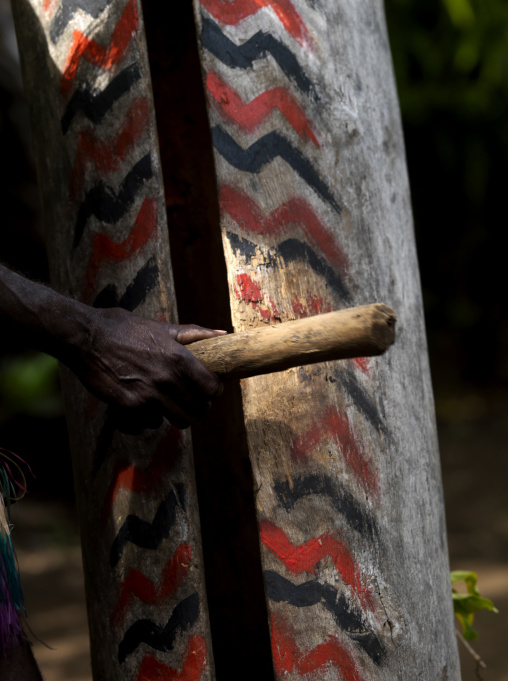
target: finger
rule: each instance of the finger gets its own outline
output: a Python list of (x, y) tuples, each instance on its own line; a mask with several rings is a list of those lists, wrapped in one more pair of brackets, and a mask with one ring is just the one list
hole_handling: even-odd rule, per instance
[(180, 373), (182, 389), (189, 395), (191, 399), (200, 402), (215, 399), (220, 393), (220, 389), (221, 383), (218, 377), (193, 355), (189, 352), (185, 350), (184, 364)]
[(206, 328), (196, 325), (183, 325), (178, 328), (175, 340), (184, 345), (197, 341), (222, 335), (227, 335), (228, 332), (224, 330), (215, 330)]

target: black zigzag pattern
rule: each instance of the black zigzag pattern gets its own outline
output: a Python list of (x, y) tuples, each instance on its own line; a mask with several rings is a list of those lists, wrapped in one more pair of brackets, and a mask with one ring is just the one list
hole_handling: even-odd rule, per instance
[(259, 173), (263, 167), (278, 157), (285, 161), (310, 187), (340, 215), (342, 211), (341, 205), (335, 198), (326, 184), (321, 178), (309, 160), (283, 136), (274, 131), (263, 136), (246, 149), (242, 148), (230, 135), (218, 125), (212, 128), (212, 137), (213, 143), (218, 152), (233, 166), (239, 170), (251, 173)]
[(160, 626), (148, 619), (138, 620), (128, 629), (119, 645), (118, 652), (118, 660), (122, 664), (127, 657), (135, 651), (140, 644), (144, 643), (153, 648), (162, 652), (172, 651), (178, 633), (183, 633), (192, 627), (196, 622), (199, 616), (200, 606), (198, 593), (194, 593), (183, 600), (175, 607), (168, 621), (164, 626)]
[[(276, 245), (277, 253), (284, 259), (285, 263), (304, 262), (317, 274), (325, 279), (328, 288), (344, 302), (350, 304), (352, 301), (352, 297), (341, 276), (320, 257), (315, 252), (310, 246), (294, 238), (289, 238)], [(241, 255), (248, 261), (256, 256), (257, 245), (253, 242), (232, 232), (227, 232), (227, 237), (233, 250)], [(277, 261), (275, 257), (270, 259), (269, 267), (277, 267)]]
[(152, 177), (152, 167), (150, 154), (147, 154), (136, 163), (121, 183), (119, 190), (116, 194), (113, 189), (101, 181), (88, 191), (79, 209), (75, 227), (73, 248), (77, 247), (81, 239), (88, 220), (93, 216), (108, 224), (112, 224), (118, 221), (130, 208), (134, 203), (137, 193), (146, 181)]
[(340, 382), (352, 399), (356, 407), (375, 428), (383, 433), (387, 433), (387, 428), (383, 419), (374, 401), (367, 391), (359, 382), (350, 369), (341, 372), (337, 371), (335, 375), (336, 379)]
[(149, 522), (141, 519), (135, 515), (128, 515), (116, 536), (110, 552), (110, 567), (116, 566), (119, 561), (127, 543), (130, 542), (142, 548), (154, 550), (158, 548), (163, 539), (168, 537), (175, 520), (178, 506), (185, 509), (185, 492), (184, 485), (180, 483), (175, 486), (175, 490), (171, 490), (159, 506), (153, 520)]
[(326, 497), (336, 512), (344, 518), (348, 525), (362, 535), (373, 539), (379, 536), (378, 528), (374, 518), (368, 510), (345, 488), (343, 484), (334, 477), (324, 474), (312, 474), (293, 477), (291, 486), (287, 480), (282, 480), (275, 483), (274, 488), (280, 506), (288, 511), (294, 507), (298, 500), (311, 495), (318, 495)]
[(277, 249), (286, 263), (297, 262), (305, 262), (315, 272), (324, 278), (329, 289), (335, 293), (344, 302), (349, 304), (352, 303), (352, 297), (341, 276), (320, 257), (315, 252), (310, 246), (296, 239), (292, 238), (279, 243)]
[(131, 88), (141, 77), (141, 71), (139, 63), (133, 63), (124, 69), (101, 91), (90, 88), (87, 84), (73, 91), (61, 120), (62, 133), (66, 134), (70, 127), (75, 116), (81, 111), (94, 124), (99, 124), (115, 102), (128, 92)]
[(269, 34), (260, 31), (244, 43), (238, 46), (222, 33), (218, 25), (210, 19), (204, 18), (202, 26), (201, 39), (202, 46), (230, 68), (239, 68), (244, 69), (252, 67), (254, 61), (265, 58), (269, 53), (286, 76), (295, 83), (297, 87), (307, 95), (317, 100), (319, 99), (312, 83), (302, 69), (293, 53), (282, 43)]
[(100, 308), (106, 308), (119, 307), (132, 312), (145, 301), (148, 295), (157, 285), (159, 278), (159, 270), (155, 256), (152, 256), (137, 273), (133, 281), (129, 284), (124, 293), (120, 296), (115, 284), (108, 284), (97, 295), (93, 303), (93, 307)]
[(368, 629), (360, 614), (352, 608), (344, 595), (340, 595), (331, 585), (321, 583), (315, 579), (296, 585), (272, 570), (266, 570), (264, 574), (265, 584), (268, 597), (275, 602), (284, 602), (299, 608), (320, 605), (330, 612), (338, 626), (346, 632), (348, 636), (358, 644), (377, 665), (381, 664), (386, 655), (386, 650), (381, 642), (374, 632)]
[(56, 43), (63, 33), (76, 12), (81, 9), (95, 19), (99, 17), (106, 7), (111, 4), (114, 0), (61, 0), (60, 4), (55, 13), (51, 23), (50, 32), (51, 42)]

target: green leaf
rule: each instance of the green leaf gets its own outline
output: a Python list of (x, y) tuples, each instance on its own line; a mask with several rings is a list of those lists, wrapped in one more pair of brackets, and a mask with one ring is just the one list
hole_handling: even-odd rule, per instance
[(469, 571), (455, 571), (451, 573), (451, 583), (454, 584), (461, 582), (466, 583), (467, 593), (459, 593), (452, 588), (452, 595), (454, 608), (454, 612), (461, 624), (464, 638), (468, 640), (474, 640), (478, 638), (477, 632), (473, 629), (474, 615), (478, 611), (486, 609), (496, 613), (499, 612), (491, 600), (481, 596), (477, 588), (477, 574)]
[(58, 387), (58, 364), (57, 360), (43, 353), (27, 353), (13, 357), (5, 357), (0, 364), (0, 399), (4, 410), (8, 416), (17, 413), (24, 413), (42, 417), (46, 416), (51, 417), (61, 412), (61, 398)]
[(476, 587), (477, 582), (478, 578), (476, 573), (471, 571), (452, 571), (450, 575), (452, 584), (464, 581), (467, 587), (468, 593), (471, 594), (480, 595)]
[(473, 615), (464, 616), (456, 612), (455, 613), (461, 624), (464, 638), (467, 640), (477, 640), (478, 636), (477, 632), (473, 629), (472, 624), (474, 617)]

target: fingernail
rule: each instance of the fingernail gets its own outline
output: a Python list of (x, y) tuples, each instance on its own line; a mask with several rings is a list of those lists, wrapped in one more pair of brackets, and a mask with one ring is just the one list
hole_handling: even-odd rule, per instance
[(229, 333), (225, 330), (221, 330), (215, 329), (214, 332), (217, 333), (221, 334), (222, 335), (226, 335)]
[(214, 394), (214, 399), (216, 399), (220, 397), (223, 393), (224, 389), (224, 384), (222, 383), (220, 383), (219, 387), (215, 395)]

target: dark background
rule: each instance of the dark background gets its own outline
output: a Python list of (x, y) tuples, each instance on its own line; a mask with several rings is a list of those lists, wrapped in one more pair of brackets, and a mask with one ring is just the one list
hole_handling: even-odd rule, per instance
[[(501, 610), (508, 610), (508, 507), (506, 489), (508, 478), (507, 440), (508, 436), (508, 319), (505, 302), (506, 253), (503, 236), (508, 226), (506, 212), (508, 144), (508, 3), (504, 0), (386, 0), (386, 10), (403, 119), (440, 442), (452, 568), (477, 570), (481, 592), (495, 600)], [(29, 481), (31, 502), (73, 504), (72, 474), (54, 360), (32, 352), (23, 338), (3, 335), (0, 328), (0, 443), (29, 461), (37, 478)], [(41, 234), (41, 220), (28, 123), (9, 18), (9, 2), (0, 0), (0, 204), (2, 208), (0, 260), (37, 279), (47, 281), (47, 268)], [(506, 660), (502, 642), (507, 620), (502, 611), (498, 616), (488, 613), (477, 616), (478, 649), (490, 665), (484, 679), (507, 681)], [(473, 661), (463, 658), (464, 679), (475, 678)], [(51, 457), (40, 449), (50, 448)]]

